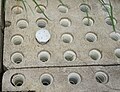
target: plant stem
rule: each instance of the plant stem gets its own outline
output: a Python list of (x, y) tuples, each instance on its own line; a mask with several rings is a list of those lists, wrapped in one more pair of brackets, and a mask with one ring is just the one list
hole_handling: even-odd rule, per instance
[(99, 0), (99, 1), (103, 6), (106, 10), (112, 23), (113, 31), (116, 31), (114, 21), (113, 12), (113, 8), (111, 3), (110, 0), (109, 0), (110, 8), (110, 13), (109, 11), (105, 5), (107, 4), (102, 0)]
[(44, 13), (44, 12), (36, 1), (37, 0), (32, 0), (40, 10), (45, 17), (49, 20), (51, 19)]

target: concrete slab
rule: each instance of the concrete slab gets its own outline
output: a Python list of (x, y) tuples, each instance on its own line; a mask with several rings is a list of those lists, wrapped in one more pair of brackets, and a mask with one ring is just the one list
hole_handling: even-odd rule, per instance
[[(94, 67), (90, 66), (92, 67), (67, 67), (55, 68), (42, 68), (24, 69), (11, 69), (5, 72), (3, 77), (2, 86), (2, 90), (7, 92), (10, 91), (10, 92), (17, 91), (23, 91), (28, 92), (26, 91), (39, 92), (78, 92), (119, 92), (120, 90), (120, 68), (119, 66), (105, 67), (97, 67), (99, 66)], [(105, 76), (103, 75), (106, 74)], [(96, 76), (98, 77), (95, 77)]]
[[(62, 7), (58, 6), (62, 4), (56, 0), (50, 0), (48, 6), (46, 6), (46, 0), (41, 0), (41, 2), (37, 1), (40, 3), (45, 6), (41, 6), (43, 10), (45, 10), (46, 15), (51, 19), (51, 21), (46, 19), (43, 15), (44, 14), (37, 13), (40, 12), (38, 8), (34, 8), (37, 6), (31, 1), (33, 0), (29, 0), (29, 3), (34, 13), (35, 14), (33, 14), (28, 6), (27, 7), (27, 12), (26, 12), (22, 3), (21, 2), (17, 3), (15, 0), (11, 1), (7, 0), (6, 9), (6, 21), (12, 22), (10, 26), (5, 28), (4, 53), (4, 66), (8, 68), (34, 67), (53, 66), (61, 66), (84, 65), (95, 65), (102, 64), (100, 65), (116, 64), (120, 64), (120, 39), (119, 41), (120, 33), (120, 17), (119, 19), (120, 14), (120, 10), (119, 8), (120, 4), (119, 0), (111, 0), (111, 2), (114, 8), (114, 15), (117, 20), (116, 28), (117, 30), (117, 34), (113, 32), (112, 26), (108, 25), (110, 23), (109, 19), (104, 19), (108, 16), (107, 14), (101, 5), (97, 0), (91, 0), (90, 2), (86, 2), (90, 8), (89, 14), (90, 18), (90, 24), (87, 23), (88, 19), (86, 19), (86, 13), (81, 10), (80, 5), (86, 3), (82, 1), (84, 0), (64, 0), (64, 3), (68, 5), (68, 7), (60, 6)], [(47, 29), (50, 33), (51, 37), (49, 41), (48, 40), (46, 44), (41, 44), (35, 39), (36, 32), (43, 28)], [(43, 51), (46, 53), (39, 54)], [(18, 5), (18, 7), (14, 6)], [(81, 8), (84, 9), (84, 7)], [(66, 12), (68, 13), (63, 13)]]

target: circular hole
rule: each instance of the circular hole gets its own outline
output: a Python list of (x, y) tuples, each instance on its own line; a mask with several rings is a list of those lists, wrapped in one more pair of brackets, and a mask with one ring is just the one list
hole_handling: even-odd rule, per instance
[(40, 44), (44, 45), (45, 44), (50, 40), (51, 36), (51, 35), (48, 30), (44, 29), (41, 29), (37, 31), (35, 37), (36, 35), (36, 39)]
[(23, 8), (20, 6), (15, 6), (12, 8), (12, 12), (15, 14), (21, 14), (23, 12)]
[(117, 58), (120, 58), (120, 48), (119, 48), (115, 50), (115, 54)]
[(101, 51), (96, 50), (92, 50), (89, 52), (89, 56), (94, 60), (98, 60), (102, 58), (102, 56), (100, 52)]
[(106, 84), (108, 82), (108, 78), (109, 79), (107, 74), (103, 72), (98, 72), (95, 74), (95, 78), (98, 83)]
[(26, 20), (22, 19), (17, 22), (17, 26), (21, 29), (27, 28), (28, 26), (28, 22)]
[(82, 19), (84, 20), (83, 21), (84, 25), (88, 26), (92, 26), (94, 24), (94, 20), (90, 17), (86, 17)]
[(89, 12), (91, 9), (89, 5), (87, 4), (81, 4), (80, 6), (80, 10), (83, 12)]
[(59, 12), (63, 13), (67, 13), (68, 11), (68, 7), (64, 5), (59, 5), (58, 8)]
[(17, 64), (21, 63), (23, 60), (23, 55), (20, 53), (14, 53), (11, 57), (11, 61)]
[(102, 5), (102, 9), (103, 11), (108, 12), (109, 11), (110, 13), (110, 5), (108, 4), (104, 4), (106, 5)]
[(36, 8), (36, 12), (40, 13), (45, 12), (46, 8), (44, 5), (38, 5), (40, 6), (36, 6), (35, 10)]
[(25, 80), (25, 77), (21, 74), (16, 74), (12, 76), (11, 79), (11, 84), (16, 87), (18, 87), (22, 86)]
[(97, 39), (97, 38), (96, 34), (92, 33), (87, 33), (85, 37), (87, 41), (91, 42), (95, 42)]
[(15, 45), (20, 45), (23, 41), (23, 37), (19, 35), (15, 35), (17, 36), (13, 36), (11, 40), (11, 42)]
[(43, 74), (40, 79), (41, 83), (45, 86), (47, 86), (51, 84), (52, 84), (53, 80), (53, 77), (49, 74)]
[(46, 19), (41, 18), (36, 21), (36, 22), (38, 26), (38, 27), (42, 28), (46, 27), (47, 21)]
[(64, 54), (64, 59), (67, 61), (74, 61), (76, 59), (76, 55), (75, 52), (71, 51), (66, 51)]
[(120, 33), (112, 32), (110, 35), (111, 39), (113, 39), (115, 41), (119, 41), (120, 39)]
[(63, 42), (66, 43), (71, 43), (73, 40), (73, 36), (70, 34), (63, 34), (62, 37), (61, 37)]
[(70, 84), (75, 85), (80, 83), (81, 82), (81, 78), (79, 74), (75, 73), (70, 73), (68, 76), (68, 80)]
[(49, 60), (50, 58), (50, 53), (46, 51), (41, 51), (43, 52), (40, 52), (38, 56), (40, 60), (40, 61), (45, 62)]
[(60, 22), (61, 26), (66, 27), (67, 27), (71, 26), (71, 22), (68, 18), (64, 18), (60, 20)]
[(111, 19), (109, 18), (111, 17), (107, 17), (105, 20), (108, 25), (112, 26), (113, 25), (114, 22), (114, 26), (115, 25), (117, 24), (117, 20), (114, 18), (113, 17), (113, 23), (112, 23)]

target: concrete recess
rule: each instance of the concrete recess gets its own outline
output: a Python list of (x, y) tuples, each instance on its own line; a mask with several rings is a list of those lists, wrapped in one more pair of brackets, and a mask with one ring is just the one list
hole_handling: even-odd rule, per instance
[(90, 67), (67, 67), (47, 68), (42, 68), (24, 69), (13, 69), (9, 70), (4, 73), (3, 78), (2, 85), (3, 83), (2, 90), (5, 91), (21, 91), (44, 92), (83, 92), (119, 92), (120, 90), (120, 68), (119, 66), (109, 66), (105, 67), (99, 66), (92, 66)]

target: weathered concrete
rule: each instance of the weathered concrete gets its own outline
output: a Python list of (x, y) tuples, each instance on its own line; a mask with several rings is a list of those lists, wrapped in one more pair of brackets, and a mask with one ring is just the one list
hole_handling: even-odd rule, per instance
[[(25, 91), (48, 92), (107, 92), (120, 92), (120, 66), (108, 66), (104, 67), (100, 66), (85, 66), (88, 65), (111, 65), (109, 64), (115, 65), (120, 64), (120, 52), (119, 50), (120, 46), (119, 41), (120, 43), (120, 17), (119, 19), (120, 14), (120, 10), (119, 8), (120, 4), (120, 0), (111, 0), (114, 7), (114, 14), (117, 21), (116, 27), (117, 31), (117, 38), (115, 33), (111, 34), (113, 31), (112, 27), (105, 23), (105, 18), (107, 17), (107, 13), (102, 8), (100, 4), (97, 0), (92, 0), (86, 3), (90, 5), (91, 9), (89, 9), (89, 15), (95, 21), (92, 21), (90, 17), (89, 22), (85, 22), (89, 19), (83, 18), (86, 17), (86, 13), (81, 11), (79, 6), (84, 3), (83, 0), (64, 0), (64, 2), (69, 7), (61, 6), (59, 0), (49, 0), (48, 6), (46, 6), (46, 0), (41, 0), (40, 4), (42, 4), (47, 7), (41, 6), (43, 10), (45, 10), (46, 15), (51, 19), (51, 21), (46, 19), (42, 14), (36, 12), (41, 12), (35, 5), (31, 0), (29, 0), (29, 3), (34, 12), (34, 15), (27, 5), (27, 12), (26, 12), (22, 3), (18, 3), (14, 0), (7, 0), (6, 5), (6, 27), (4, 31), (5, 32), (4, 37), (4, 50), (3, 63), (5, 68), (8, 69), (4, 74), (2, 84), (3, 91)], [(50, 32), (50, 36), (44, 33), (45, 37), (39, 36), (36, 38), (36, 32), (43, 28), (44, 28)], [(79, 84), (72, 85), (77, 82)], [(41, 39), (46, 39), (42, 42)], [(51, 85), (46, 86), (44, 85), (50, 84)], [(93, 25), (91, 26), (85, 26), (87, 25)], [(92, 40), (94, 42), (88, 42)], [(71, 83), (68, 83), (70, 79)], [(46, 81), (44, 81), (44, 77)], [(42, 81), (44, 84), (43, 86)]]
[[(5, 27), (4, 54), (4, 66), (9, 68), (34, 67), (52, 66), (79, 65), (96, 65), (100, 64), (104, 65), (111, 64), (120, 64), (120, 60), (115, 54), (115, 50), (120, 47), (119, 41), (115, 41), (110, 38), (110, 33), (114, 32), (113, 31), (112, 27), (106, 24), (104, 19), (108, 16), (106, 12), (102, 10), (102, 8), (100, 4), (97, 0), (91, 0), (89, 3), (91, 9), (89, 12), (89, 16), (93, 18), (94, 20), (93, 26), (91, 21), (91, 26), (85, 26), (83, 22), (83, 18), (86, 17), (86, 13), (82, 12), (79, 7), (83, 2), (83, 0), (64, 0), (64, 3), (68, 4), (69, 8), (67, 13), (63, 13), (59, 12), (58, 7), (60, 3), (56, 0), (53, 0), (49, 1), (49, 5), (46, 8), (45, 14), (52, 20), (47, 22), (45, 29), (49, 30), (50, 34), (51, 34), (51, 38), (46, 44), (42, 44), (38, 43), (35, 37), (36, 32), (40, 29), (36, 24), (36, 20), (40, 18), (44, 18), (47, 19), (42, 15), (44, 14), (38, 14), (35, 9), (35, 4), (31, 1), (33, 0), (29, 0), (29, 3), (35, 14), (35, 16), (32, 12), (27, 5), (27, 14), (25, 10), (20, 8), (20, 10), (16, 12), (15, 13), (15, 9), (11, 11), (13, 7), (17, 4), (14, 0), (7, 0), (6, 9), (6, 21), (10, 21), (12, 25), (6, 28)], [(116, 1), (112, 0), (111, 1), (114, 7), (114, 13), (115, 17), (117, 20), (116, 29), (120, 31), (120, 11), (119, 7), (120, 3), (119, 0)], [(43, 62), (39, 59), (38, 54), (44, 50), (50, 53), (50, 58), (47, 62)], [(61, 38), (63, 33), (68, 33), (72, 35), (74, 40), (70, 43), (64, 43)], [(75, 52), (76, 56), (73, 55), (73, 61), (66, 61), (64, 57), (64, 54), (66, 50), (70, 51), (68, 50)], [(95, 37), (96, 42), (89, 42), (85, 39), (85, 35), (90, 32), (95, 34), (96, 36), (97, 34), (97, 38)], [(20, 64), (17, 64), (11, 60), (12, 55), (17, 52), (21, 53), (20, 57), (16, 55), (15, 54), (15, 58), (21, 58), (20, 62), (15, 61)], [(12, 40), (11, 42), (12, 37), (14, 36), (17, 35), (18, 39), (17, 43), (16, 43)], [(41, 0), (41, 4), (46, 5), (46, 0)], [(24, 7), (21, 2), (18, 4), (24, 8)], [(88, 36), (88, 40), (92, 40), (92, 38)], [(46, 53), (43, 57), (43, 58), (47, 58)], [(91, 55), (94, 59), (98, 60), (94, 60), (88, 55)], [(21, 45), (15, 45), (15, 44), (19, 44), (19, 40), (20, 41)], [(68, 53), (68, 59), (70, 54), (71, 53)], [(67, 26), (66, 25), (70, 27), (64, 27), (62, 26)], [(68, 20), (64, 18), (69, 18), (69, 20)], [(67, 24), (65, 23), (67, 20)], [(119, 35), (119, 31), (117, 31)], [(93, 50), (93, 52), (89, 51)], [(120, 55), (119, 50), (118, 53)], [(63, 18), (63, 20), (60, 19)], [(22, 14), (17, 14), (20, 13)]]
[[(9, 70), (4, 73), (2, 84), (3, 83), (2, 89), (3, 87), (3, 91), (26, 91), (26, 92), (30, 90), (30, 91), (41, 92), (77, 92), (119, 92), (120, 90), (120, 72), (120, 68), (119, 66), (105, 67), (101, 67), (98, 66), (94, 67), (80, 67), (82, 68), (76, 67), (72, 67), (64, 68), (66, 67), (58, 68), (47, 68), (25, 69), (17, 69)], [(100, 71), (105, 72), (108, 76), (108, 80), (106, 84), (102, 84), (97, 82), (95, 78), (95, 73), (99, 71), (100, 73)], [(81, 80), (78, 84), (74, 85), (69, 83), (68, 76), (71, 73), (76, 73), (80, 75), (81, 79)], [(46, 86), (42, 84), (41, 80), (41, 76), (44, 74), (49, 74), (52, 76), (53, 80), (52, 82), (52, 79), (50, 85)], [(13, 85), (15, 82), (15, 84), (22, 83), (22, 85), (20, 86)], [(48, 76), (46, 80), (50, 80), (50, 78)], [(76, 79), (77, 78), (75, 74), (75, 77), (72, 77)], [(76, 81), (76, 80), (73, 80), (73, 82)], [(12, 85), (11, 82), (14, 82)], [(79, 80), (79, 79), (77, 80), (78, 82)]]

